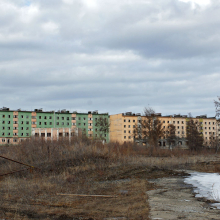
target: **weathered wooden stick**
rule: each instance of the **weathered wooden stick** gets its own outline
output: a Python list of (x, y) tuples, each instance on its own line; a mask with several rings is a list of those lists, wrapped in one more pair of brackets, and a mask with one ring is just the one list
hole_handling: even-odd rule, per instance
[(117, 198), (117, 196), (105, 195), (92, 195), (78, 194), (67, 194), (57, 193), (57, 195), (68, 196), (72, 196), (87, 197), (98, 197), (113, 198)]

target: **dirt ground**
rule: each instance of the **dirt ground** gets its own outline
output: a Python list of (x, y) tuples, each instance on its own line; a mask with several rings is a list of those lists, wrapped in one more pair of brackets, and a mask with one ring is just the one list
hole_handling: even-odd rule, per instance
[[(27, 171), (20, 174), (10, 175), (5, 177), (0, 180), (0, 219), (53, 219), (96, 220), (103, 219), (107, 220), (140, 219), (187, 219), (204, 219), (202, 218), (186, 218), (187, 215), (195, 210), (198, 215), (205, 216), (204, 212), (212, 216), (209, 211), (203, 212), (207, 207), (207, 203), (197, 201), (195, 209), (192, 206), (195, 202), (190, 189), (182, 185), (182, 176), (187, 174), (183, 171), (177, 171), (155, 167), (149, 167), (145, 165), (113, 163), (100, 166), (89, 164), (82, 166), (69, 167), (60, 173), (43, 173), (36, 171), (30, 173)], [(200, 171), (212, 172), (220, 170), (220, 163), (216, 162), (205, 162), (204, 161), (191, 165), (185, 165), (187, 169), (191, 168)], [(177, 214), (178, 218), (172, 217), (174, 206), (177, 211), (182, 210), (181, 214)], [(177, 201), (185, 205), (184, 209), (178, 209)], [(87, 195), (83, 196), (69, 195), (70, 194)], [(213, 219), (217, 219), (214, 213), (213, 211)], [(96, 197), (98, 195), (104, 195), (104, 197)], [(59, 193), (66, 194), (68, 195), (58, 195)], [(160, 202), (164, 206), (159, 206)], [(165, 213), (169, 217), (165, 218)], [(212, 218), (203, 218), (207, 220)], [(113, 197), (105, 197), (106, 195)], [(183, 210), (190, 210), (189, 212)]]

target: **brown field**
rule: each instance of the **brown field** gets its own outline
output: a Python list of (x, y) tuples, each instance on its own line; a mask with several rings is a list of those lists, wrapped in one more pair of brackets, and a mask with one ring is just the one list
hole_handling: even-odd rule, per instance
[[(0, 155), (35, 167), (31, 169), (23, 165), (19, 164), (0, 158), (0, 196), (0, 218), (5, 219), (95, 219), (109, 219), (119, 217), (122, 219), (149, 219), (149, 206), (147, 199), (146, 191), (156, 188), (147, 180), (173, 175), (184, 175), (184, 172), (173, 170), (182, 169), (192, 169), (200, 171), (213, 172), (220, 172), (219, 155), (210, 150), (205, 150), (198, 152), (191, 152), (187, 150), (176, 149), (172, 151), (160, 149), (151, 149), (132, 144), (127, 144), (121, 145), (117, 143), (113, 143), (102, 145), (101, 143), (75, 139), (71, 144), (64, 140), (59, 142), (47, 143), (40, 141), (29, 141), (16, 146), (1, 146), (0, 151)], [(3, 175), (19, 170), (13, 174)]]

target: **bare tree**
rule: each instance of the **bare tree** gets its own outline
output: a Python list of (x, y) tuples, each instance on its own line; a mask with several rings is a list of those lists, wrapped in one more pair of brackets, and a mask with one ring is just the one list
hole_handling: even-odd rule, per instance
[(96, 132), (97, 136), (96, 138), (101, 140), (105, 140), (106, 142), (106, 137), (109, 132), (110, 124), (108, 118), (100, 117), (99, 117), (95, 123), (96, 128)]
[(176, 129), (174, 125), (172, 124), (170, 124), (168, 129), (166, 131), (166, 139), (169, 146), (169, 149), (172, 149), (175, 145), (177, 138), (178, 138), (175, 133), (176, 133)]
[(162, 126), (162, 124), (158, 117), (158, 116), (152, 108), (145, 108), (144, 111), (144, 113), (138, 125), (137, 123), (134, 129), (134, 135), (135, 139), (138, 139), (147, 140), (148, 144), (152, 147), (158, 147), (158, 144), (159, 138), (163, 136), (163, 132), (164, 130)]
[(203, 147), (203, 137), (200, 131), (201, 130), (200, 123), (199, 125), (198, 121), (195, 121), (191, 118), (189, 118), (189, 120), (187, 122), (186, 137), (187, 135), (187, 142), (190, 150), (198, 151), (199, 150)]
[(218, 97), (218, 101), (214, 100), (216, 115), (215, 114), (216, 120), (216, 153), (217, 153), (220, 147), (220, 142), (218, 132), (218, 126), (220, 123), (220, 97)]

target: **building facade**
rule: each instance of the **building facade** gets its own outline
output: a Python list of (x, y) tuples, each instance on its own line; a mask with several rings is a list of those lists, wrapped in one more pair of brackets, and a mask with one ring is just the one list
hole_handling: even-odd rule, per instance
[[(128, 142), (141, 141), (134, 139), (133, 129), (134, 129), (136, 125), (141, 126), (141, 120), (145, 120), (145, 117), (140, 114), (135, 114), (131, 112), (118, 114), (110, 115), (110, 141), (116, 141), (120, 143)], [(187, 148), (187, 140), (186, 136), (187, 128), (187, 122), (191, 119), (186, 115), (175, 114), (173, 115), (163, 116), (159, 113), (155, 113), (156, 117), (159, 119), (162, 124), (162, 127), (164, 131), (164, 135), (159, 139), (159, 146), (164, 147), (168, 147), (167, 138), (166, 140), (166, 135), (169, 130), (171, 124), (175, 125), (175, 134), (177, 138), (175, 141), (175, 146), (179, 146), (183, 148)], [(214, 141), (220, 138), (220, 123), (217, 123), (216, 117), (212, 117), (208, 118), (206, 115), (203, 115), (192, 118), (198, 125), (200, 134), (204, 137), (204, 145), (211, 147)], [(147, 140), (141, 140), (146, 144)]]
[(85, 113), (70, 112), (65, 110), (57, 111), (49, 111), (45, 112), (41, 109), (36, 109), (33, 111), (22, 111), (19, 109), (16, 111), (12, 111), (8, 108), (3, 107), (0, 111), (0, 144), (15, 144), (24, 140), (32, 138), (41, 138), (48, 141), (58, 140), (65, 137), (71, 139), (74, 135), (78, 135), (79, 130), (83, 135), (85, 135), (90, 138), (102, 138), (103, 141), (109, 142), (109, 132), (100, 132), (96, 122), (98, 119), (102, 118), (109, 122), (109, 118), (108, 113), (100, 114), (97, 111)]

